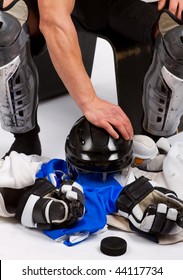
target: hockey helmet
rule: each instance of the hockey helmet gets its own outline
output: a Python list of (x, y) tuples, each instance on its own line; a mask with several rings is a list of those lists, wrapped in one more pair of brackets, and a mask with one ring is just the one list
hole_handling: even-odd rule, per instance
[(66, 140), (65, 147), (66, 159), (67, 163), (76, 169), (80, 171), (90, 172), (107, 173), (116, 172), (120, 171), (125, 168), (131, 164), (132, 156), (132, 141), (125, 141), (121, 135), (117, 140), (113, 138), (109, 135), (107, 131), (92, 124), (84, 117), (81, 117), (74, 125), (71, 130)]

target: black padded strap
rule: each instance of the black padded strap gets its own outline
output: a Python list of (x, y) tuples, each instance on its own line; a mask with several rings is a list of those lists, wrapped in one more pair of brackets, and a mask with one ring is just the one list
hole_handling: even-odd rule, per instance
[(9, 5), (4, 8), (3, 9), (3, 4), (4, 0), (1, 0), (0, 3), (0, 10), (6, 11), (10, 9), (19, 1), (21, 0), (13, 0)]
[[(44, 198), (46, 199), (39, 199), (34, 206), (33, 213), (32, 212), (33, 221), (36, 223), (38, 228), (47, 229), (54, 227), (52, 224), (54, 222), (55, 224), (55, 220), (58, 220), (58, 224), (59, 226), (59, 221), (63, 220), (65, 221), (64, 217), (65, 217), (66, 210), (63, 203), (60, 203), (56, 201), (51, 200), (48, 198)], [(50, 203), (49, 212), (48, 210), (49, 214), (47, 218), (45, 214), (45, 213), (48, 203)], [(48, 218), (49, 220), (46, 219)]]
[(164, 8), (166, 9), (162, 9), (160, 12), (159, 17), (160, 18), (163, 13), (165, 13), (169, 15), (177, 24), (182, 25), (183, 24), (183, 11), (181, 15), (182, 19), (182, 20), (179, 20), (175, 15), (170, 12), (168, 8)]
[(149, 179), (144, 177), (145, 176), (141, 176), (140, 178), (128, 185), (123, 189), (117, 200), (116, 204), (119, 210), (123, 211), (127, 213), (131, 213), (131, 211), (134, 207), (136, 205), (141, 201), (150, 193), (154, 190), (154, 187), (150, 184)]

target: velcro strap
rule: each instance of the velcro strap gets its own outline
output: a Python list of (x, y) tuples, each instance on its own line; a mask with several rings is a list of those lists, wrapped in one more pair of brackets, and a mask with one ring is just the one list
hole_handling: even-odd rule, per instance
[(149, 179), (144, 177), (145, 176), (141, 176), (135, 181), (125, 187), (122, 191), (117, 200), (116, 204), (119, 210), (130, 214), (135, 205), (136, 205), (141, 201), (150, 193), (154, 190), (154, 188), (149, 181)]

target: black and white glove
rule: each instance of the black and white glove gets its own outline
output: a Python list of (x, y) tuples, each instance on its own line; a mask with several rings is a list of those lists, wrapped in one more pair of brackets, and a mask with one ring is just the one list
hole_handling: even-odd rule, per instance
[(183, 228), (183, 201), (179, 200), (175, 193), (165, 188), (156, 186), (156, 183), (142, 176), (138, 179), (125, 187), (119, 196), (117, 202), (118, 214), (128, 219), (133, 230), (137, 230), (154, 235), (160, 235), (173, 234)]
[(84, 204), (84, 196), (82, 187), (77, 183), (73, 181), (64, 181), (60, 187), (60, 189), (56, 189), (46, 178), (42, 178), (40, 179), (36, 179), (35, 184), (27, 188), (27, 190), (21, 198), (18, 204), (15, 217), (20, 221), (22, 225), (31, 228), (48, 229), (52, 229), (66, 227), (73, 225), (77, 221), (83, 217), (85, 209)]

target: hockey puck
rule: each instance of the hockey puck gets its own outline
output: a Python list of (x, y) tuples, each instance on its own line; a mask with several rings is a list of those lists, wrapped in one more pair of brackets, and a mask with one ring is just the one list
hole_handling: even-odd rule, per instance
[(119, 237), (111, 236), (112, 237), (107, 237), (103, 239), (102, 240), (100, 244), (100, 251), (104, 254), (111, 256), (118, 256), (122, 255), (126, 252), (127, 248), (127, 243), (124, 239)]

